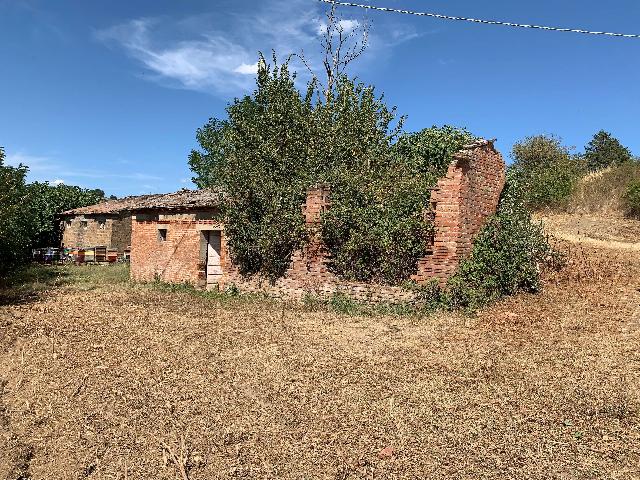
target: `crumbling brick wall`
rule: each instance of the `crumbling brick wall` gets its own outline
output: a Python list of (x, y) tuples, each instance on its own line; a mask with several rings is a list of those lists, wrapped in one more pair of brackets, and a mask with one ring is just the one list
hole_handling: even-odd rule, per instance
[(291, 265), (287, 271), (285, 276), (303, 280), (312, 278), (316, 281), (334, 280), (335, 276), (329, 272), (328, 265), (329, 254), (322, 240), (321, 231), (321, 216), (330, 206), (330, 187), (326, 185), (318, 185), (308, 189), (305, 203), (301, 206), (309, 238), (307, 244), (300, 250), (293, 253)]
[(411, 278), (419, 283), (424, 283), (436, 278), (442, 284), (454, 273), (462, 259), (471, 252), (474, 237), (484, 225), (489, 216), (495, 213), (501, 193), (505, 183), (506, 167), (502, 156), (495, 149), (492, 141), (481, 140), (456, 153), (445, 177), (441, 178), (432, 194), (431, 202), (434, 213), (435, 234), (431, 250), (427, 256), (419, 260), (417, 273)]
[[(214, 220), (203, 220), (201, 215), (190, 213), (160, 215), (155, 219), (136, 218), (133, 222), (132, 235), (131, 274), (133, 279), (148, 281), (158, 278), (164, 281), (178, 283), (186, 282), (204, 287), (203, 244), (203, 231), (207, 229), (221, 229), (221, 255), (222, 277), (218, 285), (223, 289), (233, 283), (246, 292), (264, 292), (281, 297), (302, 299), (308, 294), (327, 298), (342, 293), (360, 302), (412, 302), (417, 298), (414, 292), (398, 287), (343, 281), (329, 271), (329, 254), (321, 239), (321, 216), (331, 205), (329, 185), (320, 185), (309, 189), (302, 211), (309, 234), (309, 241), (306, 246), (292, 255), (291, 264), (284, 277), (272, 284), (259, 276), (244, 278), (232, 263), (222, 225), (213, 226)], [(505, 163), (490, 141), (479, 141), (455, 154), (446, 176), (440, 179), (432, 195), (432, 204), (435, 227), (435, 234), (429, 255), (419, 261), (414, 279), (420, 283), (436, 278), (443, 283), (455, 271), (461, 259), (470, 253), (474, 237), (495, 210), (505, 181)], [(167, 228), (166, 240), (159, 242), (158, 228)]]

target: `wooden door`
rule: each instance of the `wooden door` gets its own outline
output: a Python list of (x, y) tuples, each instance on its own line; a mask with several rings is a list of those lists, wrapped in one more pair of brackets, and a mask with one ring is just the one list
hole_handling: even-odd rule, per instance
[(212, 289), (218, 284), (222, 276), (221, 255), (221, 231), (209, 231), (207, 237), (207, 262), (206, 266), (207, 280), (207, 289)]

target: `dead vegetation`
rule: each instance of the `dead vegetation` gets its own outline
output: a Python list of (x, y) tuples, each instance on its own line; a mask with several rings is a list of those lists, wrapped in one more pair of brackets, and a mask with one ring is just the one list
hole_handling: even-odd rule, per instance
[(624, 208), (622, 198), (630, 183), (640, 180), (640, 166), (635, 162), (606, 168), (587, 175), (579, 181), (568, 202), (566, 210), (570, 213), (584, 214), (609, 218), (624, 216)]
[(222, 301), (180, 292), (99, 280), (73, 271), (73, 281), (61, 281), (23, 302), (0, 307), (0, 479), (85, 478), (107, 479), (318, 478), (344, 479), (419, 478), (594, 478), (640, 478), (640, 260), (636, 251), (595, 248), (586, 243), (563, 243), (570, 259), (567, 269), (548, 278), (543, 294), (512, 297), (472, 317), (444, 314), (423, 318), (392, 316), (347, 316), (326, 312), (308, 312), (299, 307), (253, 300)]

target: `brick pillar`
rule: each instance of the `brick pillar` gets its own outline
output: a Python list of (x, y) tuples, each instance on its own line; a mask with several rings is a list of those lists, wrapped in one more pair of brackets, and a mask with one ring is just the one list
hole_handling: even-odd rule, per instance
[(484, 225), (489, 216), (495, 213), (501, 192), (505, 184), (506, 167), (501, 155), (494, 148), (493, 141), (482, 140), (469, 145), (455, 154), (445, 177), (441, 178), (432, 194), (431, 203), (435, 212), (434, 219), (435, 234), (431, 251), (418, 261), (417, 273), (411, 278), (419, 283), (425, 283), (435, 278), (442, 284), (455, 272), (461, 260), (469, 254), (472, 248), (473, 238)]
[(322, 241), (321, 234), (321, 216), (330, 206), (330, 187), (327, 185), (318, 185), (308, 189), (305, 203), (301, 207), (309, 237), (307, 244), (300, 250), (293, 253), (291, 265), (287, 272), (287, 277), (316, 277), (320, 278), (325, 277), (332, 277), (328, 270), (327, 264), (329, 255)]

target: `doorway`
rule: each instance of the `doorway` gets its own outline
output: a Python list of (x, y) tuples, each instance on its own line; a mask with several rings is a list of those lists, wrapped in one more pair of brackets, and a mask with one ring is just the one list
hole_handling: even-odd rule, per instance
[(220, 281), (222, 276), (221, 253), (221, 231), (212, 231), (214, 230), (206, 232), (207, 244), (206, 276), (207, 280), (207, 290), (215, 289)]

